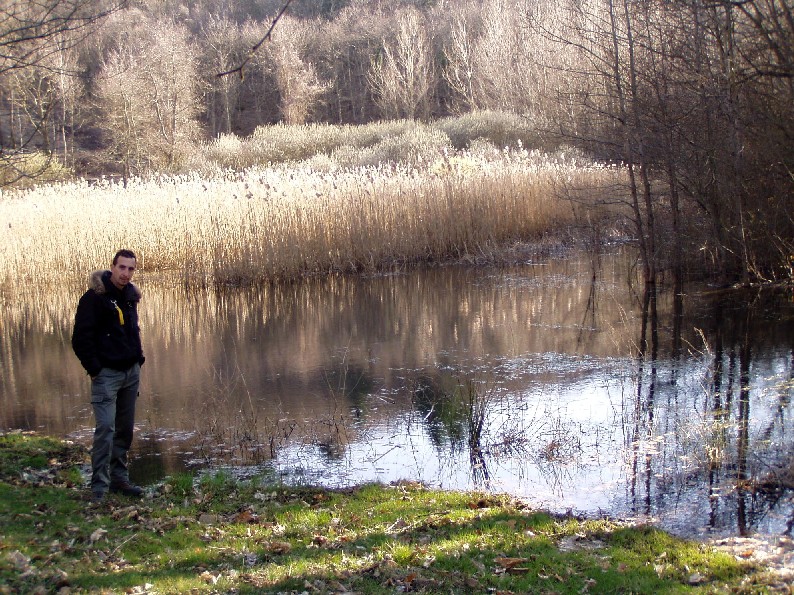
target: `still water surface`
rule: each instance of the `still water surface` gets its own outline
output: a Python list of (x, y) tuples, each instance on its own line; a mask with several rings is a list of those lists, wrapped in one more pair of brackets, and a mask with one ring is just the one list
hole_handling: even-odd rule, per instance
[[(144, 292), (141, 310), (145, 354), (132, 477), (146, 484), (185, 468), (225, 468), (271, 474), (275, 479), (339, 486), (368, 481), (418, 480), (439, 488), (507, 491), (551, 510), (645, 518), (682, 535), (790, 534), (794, 523), (792, 492), (775, 488), (786, 475), (793, 481), (794, 308), (790, 294), (749, 291), (740, 294), (690, 286), (678, 299), (670, 289), (660, 289), (654, 299), (638, 290), (632, 253), (626, 249), (609, 255), (550, 257), (518, 267), (492, 269), (449, 267), (367, 278), (335, 278), (253, 290), (185, 292), (179, 282), (142, 273), (137, 280)], [(0, 429), (32, 429), (89, 444), (93, 427), (87, 380), (70, 348), (71, 321), (80, 290), (64, 288), (4, 297), (2, 303)], [(764, 483), (760, 492), (739, 489), (748, 483)]]

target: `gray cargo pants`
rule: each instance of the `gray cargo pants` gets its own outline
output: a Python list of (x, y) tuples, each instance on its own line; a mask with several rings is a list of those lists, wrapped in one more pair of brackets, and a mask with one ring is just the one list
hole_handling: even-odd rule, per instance
[(92, 463), (91, 491), (95, 493), (106, 493), (111, 483), (123, 483), (129, 481), (127, 455), (132, 442), (135, 417), (135, 407), (138, 394), (140, 377), (140, 365), (136, 363), (125, 372), (103, 367), (98, 375), (92, 378), (91, 398), (96, 424), (91, 455)]

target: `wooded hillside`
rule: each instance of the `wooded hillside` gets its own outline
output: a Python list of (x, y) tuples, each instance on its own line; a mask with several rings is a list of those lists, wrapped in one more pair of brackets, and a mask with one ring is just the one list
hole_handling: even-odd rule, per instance
[[(794, 14), (792, 0), (397, 0), (293, 0), (268, 41), (251, 53), (283, 6), (283, 0), (36, 0), (24, 2), (0, 1), (0, 142), (4, 184), (45, 171), (52, 162), (33, 168), (30, 153), (36, 151), (79, 173), (141, 174), (154, 171), (178, 171), (199, 142), (226, 134), (249, 135), (260, 125), (317, 122), (356, 124), (399, 118), (427, 121), (484, 109), (520, 114), (546, 143), (578, 145), (598, 159), (626, 165), (630, 181), (627, 191), (648, 280), (655, 280), (658, 266), (681, 272), (682, 250), (698, 250), (697, 234), (710, 239), (699, 247), (727, 279), (792, 278), (794, 161)], [(242, 74), (217, 75), (245, 63)]]

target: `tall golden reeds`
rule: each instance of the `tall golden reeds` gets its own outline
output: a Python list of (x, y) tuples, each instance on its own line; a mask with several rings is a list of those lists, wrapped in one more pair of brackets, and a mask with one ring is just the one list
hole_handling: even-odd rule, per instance
[(493, 250), (508, 243), (532, 239), (548, 231), (574, 222), (574, 209), (556, 193), (560, 187), (609, 187), (621, 174), (616, 170), (563, 155), (552, 157), (520, 149), (499, 151), (439, 152), (436, 159), (407, 164), (388, 162), (373, 166), (329, 169), (313, 167), (312, 161), (268, 167), (256, 166), (237, 172), (227, 170), (210, 175), (191, 174), (125, 181), (71, 182), (6, 193), (0, 198), (0, 283), (7, 285), (27, 281), (75, 280), (82, 283), (87, 271), (107, 264), (108, 257), (121, 246), (136, 250), (145, 271), (178, 271), (189, 283), (256, 283), (338, 271), (377, 271), (408, 263), (443, 260)]

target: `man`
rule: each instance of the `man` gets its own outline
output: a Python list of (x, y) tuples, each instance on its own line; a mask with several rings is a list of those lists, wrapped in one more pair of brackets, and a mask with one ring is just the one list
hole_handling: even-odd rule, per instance
[(128, 454), (132, 441), (141, 366), (144, 362), (137, 309), (141, 294), (138, 288), (131, 282), (137, 263), (135, 253), (129, 250), (119, 250), (114, 257), (109, 271), (96, 271), (89, 277), (89, 288), (80, 299), (76, 312), (72, 340), (73, 350), (91, 378), (91, 398), (96, 424), (91, 457), (92, 461), (91, 496), (93, 502), (100, 503), (108, 491), (134, 497), (141, 497), (144, 492), (141, 488), (130, 483), (128, 471)]

